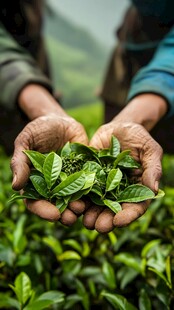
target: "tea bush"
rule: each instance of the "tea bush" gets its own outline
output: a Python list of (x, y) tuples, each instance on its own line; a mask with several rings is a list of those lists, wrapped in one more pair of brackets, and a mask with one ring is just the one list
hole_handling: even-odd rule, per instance
[(21, 199), (9, 204), (8, 201), (12, 194), (11, 183), (12, 176), (9, 166), (10, 159), (1, 150), (0, 155), (0, 285), (0, 309), (18, 309), (33, 310), (38, 309), (69, 310), (88, 310), (93, 309), (110, 310), (114, 309), (127, 310), (154, 310), (174, 309), (174, 206), (174, 156), (165, 155), (163, 161), (163, 176), (160, 187), (167, 193), (163, 198), (153, 201), (146, 213), (139, 219), (127, 227), (120, 229), (116, 228), (108, 234), (100, 234), (95, 231), (90, 231), (84, 228), (80, 217), (74, 226), (68, 228), (59, 223), (51, 223), (41, 219), (27, 211)]

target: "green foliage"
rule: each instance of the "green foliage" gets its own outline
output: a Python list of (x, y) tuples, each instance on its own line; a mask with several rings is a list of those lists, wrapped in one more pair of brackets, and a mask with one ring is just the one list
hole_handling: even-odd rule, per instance
[[(41, 310), (56, 304), (56, 305), (61, 304), (64, 302), (64, 294), (58, 291), (48, 291), (42, 294), (41, 294), (37, 297), (35, 297), (35, 293), (32, 289), (31, 281), (27, 274), (24, 272), (22, 272), (15, 278), (14, 285), (9, 285), (14, 292), (17, 300), (14, 299), (6, 296), (5, 301), (2, 293), (1, 298), (0, 307), (2, 306), (6, 308), (9, 304), (10, 305), (18, 309), (31, 310)], [(13, 304), (11, 303), (14, 302)]]
[[(112, 135), (110, 147), (101, 151), (79, 143), (71, 143), (67, 142), (64, 147), (56, 152), (51, 152), (44, 155), (36, 151), (28, 150), (24, 152), (28, 157), (33, 165), (28, 182), (23, 190), (23, 195), (16, 194), (12, 195), (10, 202), (20, 198), (25, 198), (29, 195), (31, 199), (45, 199), (56, 205), (62, 213), (70, 202), (79, 199), (89, 199), (93, 202), (101, 206), (106, 206), (116, 213), (122, 209), (120, 203), (127, 202), (140, 202), (149, 199), (159, 198), (152, 190), (141, 184), (138, 184), (129, 177), (130, 169), (140, 168), (140, 164), (133, 159), (126, 151), (121, 152), (120, 144), (117, 138)], [(159, 195), (162, 197), (162, 190)]]
[(140, 310), (163, 309), (169, 310), (174, 308), (174, 210), (173, 205), (174, 201), (173, 156), (164, 155), (163, 164), (163, 175), (160, 187), (167, 193), (164, 197), (153, 201), (144, 215), (126, 228), (116, 229), (105, 236), (94, 231), (90, 231), (84, 228), (79, 217), (76, 224), (68, 228), (59, 223), (51, 223), (37, 217), (26, 209), (22, 201), (18, 200), (10, 204), (7, 203), (12, 193), (11, 185), (12, 175), (9, 167), (10, 159), (0, 150), (0, 205), (1, 209), (0, 222), (0, 309), (23, 309), (27, 310), (41, 309), (64, 310), (69, 309), (74, 310), (78, 309), (82, 310), (99, 309), (103, 310), (122, 309), (136, 309)]

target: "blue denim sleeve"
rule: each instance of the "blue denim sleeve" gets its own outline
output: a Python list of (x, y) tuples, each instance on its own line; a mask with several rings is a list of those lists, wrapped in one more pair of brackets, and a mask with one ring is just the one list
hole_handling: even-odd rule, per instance
[(148, 65), (139, 70), (139, 71), (135, 76), (132, 81), (128, 95), (128, 102), (134, 97), (140, 94), (145, 93), (152, 93), (157, 94), (163, 97), (168, 102), (169, 108), (167, 116), (171, 116), (174, 115), (174, 26), (170, 31), (164, 38), (160, 43), (152, 59)]

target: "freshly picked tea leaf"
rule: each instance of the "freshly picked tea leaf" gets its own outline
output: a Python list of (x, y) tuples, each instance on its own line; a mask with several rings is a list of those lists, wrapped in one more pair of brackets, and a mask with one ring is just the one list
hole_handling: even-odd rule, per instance
[(138, 184), (130, 177), (130, 170), (139, 169), (140, 165), (130, 154), (129, 150), (121, 151), (120, 143), (116, 137), (112, 136), (110, 147), (106, 149), (100, 150), (95, 149), (79, 143), (66, 143), (62, 149), (56, 152), (51, 152), (46, 154), (42, 154), (36, 151), (32, 151), (28, 150), (24, 152), (28, 157), (33, 165), (28, 183), (23, 190), (23, 194), (15, 193), (11, 198), (11, 202), (18, 198), (41, 199), (45, 199), (56, 205), (62, 213), (71, 201), (85, 198), (89, 199), (96, 205), (109, 207), (115, 214), (121, 210), (121, 203), (138, 203), (145, 200), (160, 198), (164, 196), (164, 192), (160, 189), (157, 195), (149, 188), (142, 184)]

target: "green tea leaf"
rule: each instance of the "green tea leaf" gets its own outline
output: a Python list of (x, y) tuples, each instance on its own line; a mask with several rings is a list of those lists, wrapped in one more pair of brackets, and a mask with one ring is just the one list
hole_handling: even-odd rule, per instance
[(138, 310), (137, 308), (127, 301), (127, 299), (123, 296), (118, 294), (114, 294), (106, 292), (102, 292), (101, 295), (104, 297), (110, 302), (114, 309), (125, 310)]
[(98, 181), (104, 184), (105, 184), (106, 179), (106, 175), (101, 165), (98, 163), (94, 161), (87, 161), (83, 166), (83, 170), (86, 172), (92, 172), (96, 174), (95, 176)]
[(85, 144), (78, 143), (74, 142), (76, 143), (71, 143), (71, 150), (76, 153), (79, 154), (84, 154), (88, 156), (92, 157), (98, 160), (98, 156), (97, 155), (98, 151), (94, 148), (89, 146), (83, 145)]
[(89, 197), (91, 200), (95, 205), (104, 206), (105, 205), (103, 199), (94, 193), (90, 192), (89, 195)]
[(30, 179), (34, 187), (38, 193), (42, 196), (46, 198), (48, 198), (47, 185), (43, 177), (35, 175), (31, 175), (33, 176), (30, 176)]
[(82, 171), (78, 172), (77, 172), (69, 176), (57, 186), (52, 190), (52, 197), (55, 196), (68, 196), (78, 191), (83, 188), (84, 185), (86, 181), (86, 177), (84, 172)]
[(24, 191), (22, 195), (27, 196), (27, 195), (29, 196), (24, 198), (34, 199), (36, 200), (40, 199), (40, 195), (36, 190), (31, 184), (30, 182), (24, 187)]
[(122, 252), (122, 253), (115, 255), (114, 258), (115, 261), (118, 261), (124, 264), (129, 267), (134, 269), (141, 274), (141, 263), (140, 265), (141, 261), (140, 258), (135, 256), (135, 255), (125, 252)]
[(87, 161), (83, 166), (83, 170), (86, 171), (96, 173), (100, 173), (101, 170), (103, 170), (102, 166), (98, 163), (94, 161)]
[(47, 156), (41, 153), (36, 151), (26, 150), (24, 151), (23, 151), (27, 156), (30, 160), (35, 168), (37, 170), (41, 172), (43, 171), (43, 165), (46, 157)]
[(161, 189), (159, 189), (157, 194), (155, 195), (154, 199), (156, 199), (161, 198), (165, 196), (165, 192)]
[(85, 173), (86, 177), (86, 180), (84, 185), (82, 189), (82, 190), (87, 189), (93, 186), (95, 178), (95, 171), (94, 173), (88, 172)]
[(147, 293), (145, 289), (141, 289), (140, 293), (139, 302), (139, 309), (142, 310), (152, 310), (152, 307), (150, 298)]
[(67, 174), (65, 172), (61, 171), (59, 176), (60, 176), (61, 181), (63, 181), (67, 178)]
[(21, 308), (20, 304), (16, 299), (4, 294), (5, 293), (0, 293), (0, 309), (11, 309), (9, 308), (13, 309), (14, 308), (19, 310)]
[(62, 253), (62, 254), (57, 257), (57, 258), (59, 261), (70, 260), (81, 260), (81, 256), (76, 252), (71, 250), (69, 250)]
[(63, 147), (61, 150), (60, 156), (62, 157), (66, 157), (70, 155), (72, 151), (71, 152), (70, 142), (67, 142)]
[(164, 281), (169, 288), (171, 288), (171, 283), (168, 282), (168, 280), (164, 274), (160, 271), (152, 267), (148, 267), (148, 271), (149, 270), (153, 272)]
[(64, 310), (68, 310), (75, 309), (74, 306), (74, 305), (80, 303), (78, 302), (82, 302), (82, 296), (80, 296), (77, 294), (71, 294), (67, 296), (66, 299), (66, 303), (64, 307)]
[(42, 238), (43, 243), (45, 244), (52, 249), (52, 250), (55, 254), (56, 256), (61, 254), (63, 253), (63, 249), (60, 241), (55, 237), (50, 235), (51, 236), (46, 236)]
[(25, 223), (27, 219), (27, 218), (25, 214), (23, 214), (18, 220), (15, 226), (15, 230), (13, 232), (13, 238), (14, 236), (13, 242), (13, 246), (15, 253), (22, 253), (25, 248), (27, 244), (26, 234), (25, 236), (24, 231), (24, 229)]
[(38, 199), (38, 195), (37, 197), (34, 197), (32, 194), (28, 193), (21, 194), (21, 195), (17, 193), (14, 193), (8, 201), (8, 203), (11, 203), (19, 199), (23, 199), (21, 200), (26, 199), (32, 199), (36, 200)]
[(119, 155), (120, 151), (120, 144), (118, 140), (115, 136), (112, 136), (111, 141), (110, 151), (110, 155), (114, 156), (112, 157), (117, 157)]
[(66, 208), (68, 204), (67, 202), (66, 204), (63, 198), (62, 199), (60, 198), (56, 200), (56, 206), (59, 210), (61, 214)]
[(116, 169), (111, 169), (108, 175), (106, 182), (106, 191), (110, 191), (114, 189), (120, 182), (122, 178), (123, 175), (120, 169), (118, 168)]
[(169, 255), (166, 260), (166, 271), (167, 279), (169, 283), (171, 286), (172, 288), (172, 279), (171, 264), (171, 259)]
[(113, 201), (108, 199), (104, 199), (103, 201), (105, 205), (111, 209), (114, 213), (117, 213), (122, 210), (121, 206), (117, 201)]
[(129, 150), (125, 150), (120, 153), (118, 155), (113, 164), (113, 167), (116, 168), (118, 164), (121, 160), (125, 160), (123, 159), (131, 152)]
[(138, 272), (134, 269), (130, 268), (126, 266), (120, 269), (121, 276), (121, 280), (120, 285), (121, 290), (123, 290), (127, 287), (125, 286), (131, 285), (136, 278), (139, 274), (139, 272)]
[(103, 194), (102, 190), (100, 186), (96, 184), (94, 184), (91, 190), (92, 193), (94, 193), (100, 197), (104, 196), (103, 195)]
[(70, 202), (75, 201), (80, 199), (85, 195), (86, 195), (90, 192), (90, 188), (83, 190), (79, 190), (79, 191), (71, 195)]
[(80, 253), (84, 252), (83, 251), (82, 245), (75, 240), (73, 239), (67, 239), (63, 241), (63, 244), (66, 245), (70, 246), (72, 248)]
[(161, 243), (161, 240), (159, 239), (156, 239), (152, 240), (147, 243), (146, 243), (141, 252), (141, 256), (144, 257), (148, 257), (151, 255), (148, 253), (152, 253), (150, 252), (153, 248), (153, 251), (155, 247)]
[(99, 150), (98, 155), (99, 159), (101, 157), (111, 157), (110, 152), (110, 151), (108, 148), (106, 149)]
[(47, 184), (49, 190), (52, 186), (53, 186), (57, 179), (61, 171), (62, 165), (62, 160), (55, 152), (51, 152), (46, 158), (43, 167), (43, 172), (45, 180)]
[(59, 197), (56, 201), (56, 207), (59, 208), (60, 213), (61, 213), (67, 208), (68, 204), (71, 199), (71, 195), (69, 196), (63, 197)]
[(152, 190), (145, 186), (140, 184), (135, 184), (131, 185), (126, 188), (120, 194), (117, 201), (120, 202), (135, 202), (135, 203), (143, 201), (149, 199), (153, 199), (155, 196), (154, 192)]
[(32, 291), (31, 287), (31, 283), (30, 279), (26, 273), (25, 272), (21, 272), (16, 278), (14, 284), (14, 286), (10, 285), (11, 289), (12, 288), (16, 295), (19, 301), (22, 305), (24, 305), (31, 295)]
[(49, 308), (53, 303), (53, 301), (51, 300), (34, 300), (33, 302), (29, 304), (24, 308), (22, 309), (25, 310), (40, 310), (49, 309)]
[(116, 288), (116, 279), (115, 272), (112, 265), (106, 261), (105, 260), (102, 266), (102, 272), (107, 283), (109, 288), (114, 289)]
[(38, 300), (52, 300), (54, 304), (55, 303), (59, 303), (63, 301), (64, 299), (64, 295), (65, 297), (64, 293), (58, 291), (50, 290), (52, 291), (48, 291), (40, 295), (37, 299)]
[(140, 164), (135, 160), (134, 159), (134, 158), (129, 155), (125, 155), (124, 158), (119, 161), (118, 164), (120, 167), (129, 168), (140, 168)]

